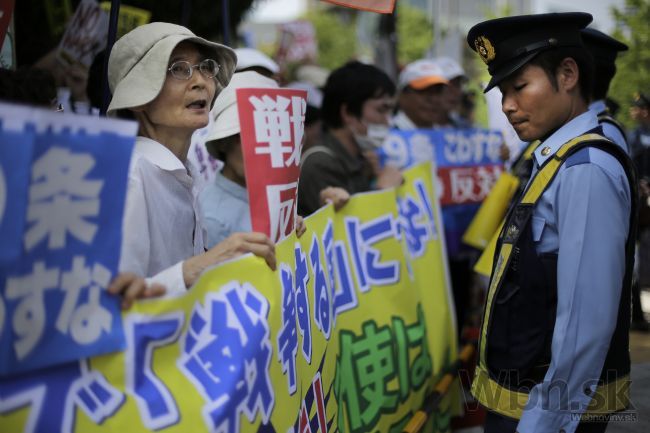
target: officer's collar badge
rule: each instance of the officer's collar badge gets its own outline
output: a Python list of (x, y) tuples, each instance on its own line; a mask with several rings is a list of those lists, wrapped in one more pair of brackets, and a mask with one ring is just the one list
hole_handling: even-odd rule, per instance
[(479, 37), (475, 39), (474, 44), (477, 52), (483, 61), (487, 64), (493, 60), (496, 55), (494, 47), (491, 42), (487, 37), (483, 36), (479, 36)]

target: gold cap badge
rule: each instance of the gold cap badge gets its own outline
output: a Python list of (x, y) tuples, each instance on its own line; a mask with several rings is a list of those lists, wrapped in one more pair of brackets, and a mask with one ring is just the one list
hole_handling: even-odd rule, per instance
[(495, 51), (494, 47), (490, 41), (484, 36), (479, 36), (474, 42), (475, 47), (477, 52), (483, 61), (487, 64), (492, 61), (495, 57)]

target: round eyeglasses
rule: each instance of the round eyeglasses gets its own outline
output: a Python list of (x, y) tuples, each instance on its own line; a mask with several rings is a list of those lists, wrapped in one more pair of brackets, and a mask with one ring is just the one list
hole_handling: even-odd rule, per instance
[(213, 59), (204, 59), (199, 64), (193, 65), (187, 61), (179, 61), (172, 63), (168, 70), (174, 78), (182, 80), (188, 80), (192, 77), (194, 68), (196, 68), (207, 78), (212, 78), (216, 77), (220, 69), (220, 65)]

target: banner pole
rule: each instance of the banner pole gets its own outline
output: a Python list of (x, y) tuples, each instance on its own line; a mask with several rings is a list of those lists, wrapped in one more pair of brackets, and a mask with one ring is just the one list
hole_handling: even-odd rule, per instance
[(107, 43), (103, 69), (104, 73), (103, 78), (102, 105), (100, 113), (101, 116), (105, 116), (109, 103), (110, 95), (110, 91), (108, 83), (108, 66), (111, 49), (116, 39), (118, 17), (120, 6), (120, 0), (111, 0), (111, 5), (109, 22), (108, 39)]
[(191, 11), (191, 4), (192, 4), (191, 0), (183, 0), (182, 3), (181, 24), (181, 25), (185, 27), (189, 27), (189, 23)]
[(229, 13), (229, 0), (222, 0), (222, 15), (223, 37), (223, 41), (224, 45), (230, 46), (230, 42), (231, 36), (230, 38)]

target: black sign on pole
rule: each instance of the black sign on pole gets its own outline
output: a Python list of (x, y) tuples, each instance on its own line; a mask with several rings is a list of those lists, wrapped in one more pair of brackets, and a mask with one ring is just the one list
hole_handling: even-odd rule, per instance
[(222, 0), (222, 17), (223, 37), (223, 41), (224, 45), (230, 46), (230, 42), (231, 38), (230, 35), (230, 27), (229, 22), (230, 24), (229, 13), (229, 0)]
[(116, 40), (118, 17), (120, 6), (120, 0), (111, 0), (110, 17), (109, 22), (108, 39), (106, 49), (106, 53), (104, 61), (104, 67), (102, 99), (101, 116), (105, 116), (109, 104), (110, 96), (110, 91), (108, 83), (108, 65), (111, 49)]

